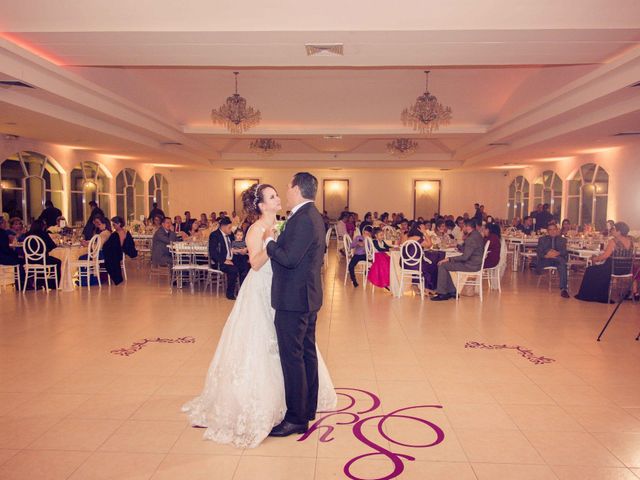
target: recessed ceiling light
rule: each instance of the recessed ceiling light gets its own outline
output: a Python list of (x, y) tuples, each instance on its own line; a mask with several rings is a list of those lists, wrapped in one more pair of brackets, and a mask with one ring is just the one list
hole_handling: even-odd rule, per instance
[(6, 125), (14, 126), (18, 124), (15, 122), (5, 122)]
[(343, 56), (344, 54), (343, 47), (345, 46), (341, 43), (328, 43), (326, 44), (305, 44), (305, 49), (308, 56)]
[(10, 134), (5, 134), (4, 137), (5, 140), (11, 141), (19, 139), (19, 136)]
[(160, 145), (163, 146), (180, 146), (184, 145), (180, 142), (174, 141), (170, 141), (166, 142), (161, 142)]
[(640, 135), (640, 131), (628, 131), (626, 132), (620, 132), (613, 135), (614, 136), (638, 136)]
[(491, 147), (500, 146), (508, 146), (511, 144), (504, 142), (492, 142), (494, 143), (489, 143), (488, 146), (493, 146)]
[(324, 135), (324, 139), (333, 140), (335, 140), (342, 139), (342, 135)]

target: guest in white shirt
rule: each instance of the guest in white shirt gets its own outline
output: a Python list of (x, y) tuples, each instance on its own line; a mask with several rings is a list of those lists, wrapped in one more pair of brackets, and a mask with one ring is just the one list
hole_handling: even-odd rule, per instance
[(462, 245), (464, 242), (464, 234), (463, 230), (464, 224), (464, 218), (460, 216), (459, 215), (456, 219), (456, 226), (452, 229), (452, 234), (455, 240), (458, 245)]

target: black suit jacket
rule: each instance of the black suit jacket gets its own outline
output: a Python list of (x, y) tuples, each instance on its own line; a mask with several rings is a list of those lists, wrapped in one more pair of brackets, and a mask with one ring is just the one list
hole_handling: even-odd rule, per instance
[(298, 312), (310, 312), (317, 311), (321, 308), (323, 299), (321, 272), (325, 249), (325, 232), (323, 219), (313, 203), (309, 203), (302, 206), (287, 222), (284, 230), (276, 242), (270, 242), (267, 246), (267, 252), (272, 261), (273, 276), (272, 291), (272, 305), (276, 310)]
[[(214, 264), (219, 267), (224, 264), (227, 258), (227, 250), (224, 237), (226, 235), (219, 229), (210, 234), (209, 239), (209, 246), (208, 244), (209, 251), (210, 261)], [(231, 239), (229, 235), (229, 247), (231, 243)]]

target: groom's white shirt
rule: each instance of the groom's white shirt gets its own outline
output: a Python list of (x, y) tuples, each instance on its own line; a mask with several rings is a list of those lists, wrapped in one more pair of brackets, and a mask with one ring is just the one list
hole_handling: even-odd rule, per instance
[[(295, 213), (303, 206), (309, 203), (313, 203), (313, 200), (306, 200), (302, 202), (293, 207), (292, 207), (290, 215), (288, 216), (286, 221), (287, 221), (292, 218)], [(276, 240), (272, 237), (268, 237), (266, 242), (265, 245)]]

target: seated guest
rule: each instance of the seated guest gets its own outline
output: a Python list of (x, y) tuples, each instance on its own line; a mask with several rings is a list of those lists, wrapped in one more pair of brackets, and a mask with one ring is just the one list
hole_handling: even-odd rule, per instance
[(195, 219), (193, 219), (192, 220), (190, 211), (184, 211), (185, 219), (181, 226), (180, 230), (184, 232), (188, 232), (191, 230), (191, 226)]
[(99, 208), (98, 203), (92, 200), (88, 203), (91, 208), (91, 212), (86, 224), (83, 230), (83, 235), (84, 239), (88, 241), (92, 238), (94, 234), (95, 226), (93, 223), (94, 219), (98, 216), (105, 216), (103, 211)]
[(633, 258), (634, 246), (632, 239), (629, 236), (629, 228), (627, 224), (623, 222), (616, 222), (612, 230), (612, 237), (608, 242), (603, 253), (592, 257), (593, 265), (587, 268), (583, 277), (579, 292), (575, 297), (580, 300), (593, 302), (608, 303), (609, 289), (611, 278), (611, 274), (624, 274), (630, 272), (625, 263), (620, 264), (624, 271), (612, 271), (612, 257), (628, 257)]
[(530, 216), (526, 216), (524, 219), (523, 223), (519, 226), (518, 230), (522, 232), (523, 234), (528, 236), (532, 234), (534, 231), (533, 218)]
[(237, 228), (233, 234), (233, 239), (231, 246), (233, 256), (232, 260), (234, 264), (238, 268), (240, 285), (242, 285), (243, 282), (250, 269), (248, 250), (245, 240), (245, 231), (241, 228)]
[(421, 265), (425, 288), (430, 291), (434, 291), (437, 285), (437, 262), (445, 257), (445, 251), (429, 250), (432, 246), (432, 240), (433, 232), (426, 230), (426, 224), (423, 223), (418, 225), (407, 234), (407, 241), (415, 241), (419, 243), (422, 249), (427, 249), (422, 252), (422, 265)]
[(501, 243), (500, 239), (501, 235), (500, 227), (495, 223), (488, 223), (484, 228), (484, 236), (489, 244), (489, 249), (484, 265), (485, 268), (494, 268), (499, 264), (501, 251)]
[(48, 200), (45, 203), (45, 208), (40, 215), (39, 219), (45, 221), (47, 227), (51, 227), (56, 225), (56, 221), (58, 217), (62, 216), (62, 212), (58, 208), (54, 207), (52, 201)]
[(345, 234), (348, 234), (346, 225), (347, 219), (349, 215), (347, 212), (342, 212), (340, 215), (338, 220), (336, 224), (336, 234), (338, 238), (338, 239), (342, 239)]
[(211, 212), (209, 219), (209, 222), (210, 224), (217, 223), (218, 219), (216, 212)]
[(105, 262), (105, 267), (112, 281), (116, 286), (123, 282), (122, 268), (121, 263), (125, 254), (131, 258), (137, 258), (137, 251), (132, 236), (125, 228), (125, 222), (123, 218), (116, 216), (111, 219), (114, 231), (104, 244), (102, 249)]
[(516, 228), (514, 229), (520, 230), (522, 226), (522, 223), (520, 218), (518, 217), (514, 217), (512, 220), (512, 222), (511, 227)]
[(24, 226), (24, 223), (22, 219), (17, 217), (12, 217), (9, 222), (9, 229), (7, 232), (11, 238), (12, 243), (15, 241), (19, 242), (23, 241), (26, 235), (27, 231)]
[(196, 239), (198, 237), (198, 233), (200, 229), (200, 225), (199, 221), (196, 220), (191, 223), (190, 229), (186, 232), (188, 236), (192, 239)]
[(353, 240), (351, 246), (352, 253), (352, 257), (349, 263), (348, 268), (350, 276), (353, 286), (357, 288), (359, 285), (357, 281), (355, 273), (355, 269), (358, 263), (366, 260), (365, 239), (365, 235), (370, 236), (367, 230), (363, 235), (357, 235)]
[(209, 222), (206, 214), (205, 213), (201, 213), (199, 221), (201, 230), (202, 229), (204, 229), (208, 228), (209, 224)]
[(434, 239), (433, 238), (433, 243), (442, 247), (446, 247), (453, 239), (452, 235), (448, 231), (446, 223), (444, 220), (438, 220), (436, 223), (435, 233), (436, 235)]
[(11, 245), (11, 241), (6, 229), (7, 223), (4, 217), (0, 215), (0, 265), (7, 265), (11, 266), (18, 265), (19, 269), (20, 280), (24, 282), (24, 271), (23, 266), (24, 261), (19, 257), (18, 253)]
[(161, 228), (163, 222), (163, 218), (160, 218), (162, 217), (155, 215), (152, 219), (151, 229), (154, 234), (157, 230)]
[(548, 234), (539, 239), (537, 249), (536, 273), (541, 274), (544, 267), (552, 266), (557, 268), (560, 284), (561, 296), (564, 298), (569, 298), (568, 289), (567, 262), (568, 257), (567, 246), (567, 240), (560, 235), (560, 231), (556, 223), (547, 224), (547, 230)]
[(111, 225), (109, 221), (106, 217), (102, 216), (97, 216), (93, 221), (95, 229), (93, 234), (99, 235), (101, 239), (101, 249), (105, 245), (111, 234), (112, 229)]
[(168, 247), (173, 242), (178, 241), (180, 237), (173, 231), (173, 226), (169, 217), (165, 217), (159, 229), (154, 234), (152, 240), (152, 249), (151, 262), (153, 266), (171, 266), (172, 262), (172, 257)]
[(209, 241), (209, 251), (210, 259), (214, 267), (225, 273), (227, 281), (227, 286), (226, 297), (231, 300), (235, 300), (235, 288), (239, 275), (239, 271), (233, 262), (233, 254), (231, 244), (231, 239), (232, 221), (227, 217), (222, 217), (219, 221), (219, 228), (210, 234)]
[(356, 226), (356, 222), (355, 217), (353, 214), (349, 213), (346, 218), (345, 223), (345, 225), (347, 232), (351, 238), (354, 238)]
[(364, 217), (364, 220), (361, 222), (359, 228), (362, 233), (367, 226), (373, 227), (373, 221), (371, 212), (367, 212)]
[(455, 297), (456, 291), (450, 272), (463, 271), (472, 272), (479, 271), (482, 265), (484, 253), (484, 240), (481, 235), (476, 229), (477, 224), (475, 219), (465, 220), (464, 230), (467, 236), (464, 243), (462, 255), (458, 257), (446, 258), (438, 262), (437, 288), (437, 295), (430, 300), (441, 301)]
[(569, 236), (571, 231), (572, 231), (572, 227), (571, 223), (569, 219), (565, 219), (562, 221), (561, 228), (561, 235), (567, 237), (565, 236)]
[(369, 270), (367, 278), (369, 282), (378, 287), (388, 289), (390, 280), (390, 258), (389, 254), (390, 246), (384, 241), (384, 233), (381, 228), (376, 227), (373, 231), (373, 243), (375, 251), (373, 262)]
[(56, 273), (57, 271), (58, 282), (60, 281), (61, 269), (61, 260), (57, 258), (50, 256), (50, 252), (58, 247), (47, 231), (43, 220), (35, 220), (31, 225), (29, 232), (27, 233), (27, 237), (33, 235), (38, 237), (43, 240), (45, 245), (46, 263), (48, 265), (57, 265)]
[(374, 226), (382, 226), (389, 225), (389, 214), (388, 212), (384, 212), (380, 217), (379, 224)]
[(604, 230), (602, 232), (603, 236), (607, 237), (612, 236), (613, 228), (614, 230), (615, 222), (612, 220), (608, 220), (606, 221)]
[(174, 232), (177, 232), (175, 233), (182, 231), (182, 218), (180, 215), (176, 215), (174, 218), (173, 222)]
[(455, 222), (456, 224), (452, 231), (452, 235), (455, 240), (457, 245), (462, 245), (464, 241), (464, 235), (463, 231), (464, 225), (464, 218), (458, 215)]

